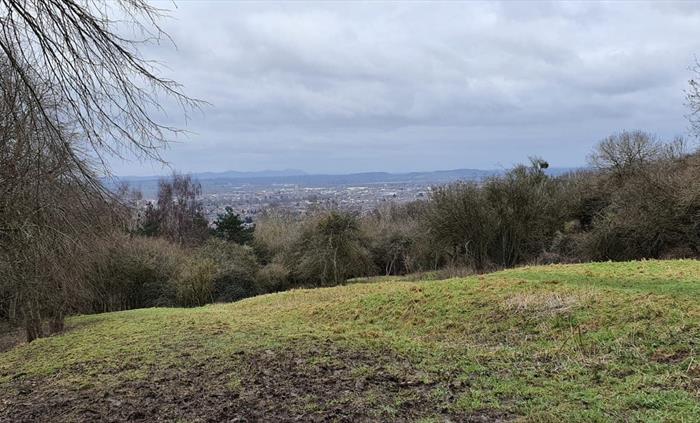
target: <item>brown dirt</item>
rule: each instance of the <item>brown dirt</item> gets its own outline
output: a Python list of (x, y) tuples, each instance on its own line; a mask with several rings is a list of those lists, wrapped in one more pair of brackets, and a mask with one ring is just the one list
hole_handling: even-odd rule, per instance
[(669, 352), (667, 351), (659, 350), (654, 353), (651, 358), (655, 361), (659, 363), (670, 363), (674, 364), (679, 363), (683, 361), (691, 355), (691, 352), (687, 350), (673, 351)]
[(26, 341), (26, 337), (23, 330), (0, 324), (0, 353), (7, 351), (22, 343)]
[[(26, 342), (26, 332), (24, 328), (12, 325), (4, 321), (0, 321), (0, 353), (7, 351), (17, 346)], [(51, 333), (48, 322), (43, 322), (43, 330), (44, 336), (54, 336), (62, 334), (74, 328), (66, 328), (62, 331), (55, 333)]]
[[(446, 376), (428, 374), (416, 369), (409, 361), (391, 353), (379, 354), (361, 351), (350, 351), (328, 342), (313, 348), (293, 348), (242, 353), (222, 361), (229, 363), (224, 369), (220, 363), (194, 363), (190, 365), (151, 370), (146, 380), (118, 382), (116, 386), (67, 389), (52, 380), (28, 380), (19, 375), (8, 391), (0, 394), (0, 422), (125, 421), (252, 422), (258, 421), (313, 422), (414, 421), (423, 417), (432, 417), (442, 421), (492, 422), (513, 420), (516, 416), (493, 410), (484, 410), (464, 415), (455, 414), (447, 406), (461, 393), (468, 392), (469, 386), (451, 381)], [(437, 386), (442, 393), (439, 399), (434, 395)]]

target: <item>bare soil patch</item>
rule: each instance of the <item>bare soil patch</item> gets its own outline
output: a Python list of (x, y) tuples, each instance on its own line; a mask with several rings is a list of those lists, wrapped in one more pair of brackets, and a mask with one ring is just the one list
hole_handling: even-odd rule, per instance
[[(226, 360), (230, 365), (215, 363), (200, 363), (163, 369), (152, 369), (145, 380), (124, 381), (110, 387), (90, 387), (67, 389), (47, 380), (25, 380), (21, 376), (11, 383), (12, 389), (0, 395), (0, 421), (16, 422), (61, 421), (109, 422), (128, 421), (248, 422), (261, 421), (303, 422), (413, 421), (426, 417), (455, 422), (462, 421), (489, 422), (512, 420), (515, 416), (494, 410), (481, 410), (463, 415), (457, 414), (448, 407), (449, 401), (470, 388), (461, 384), (450, 382), (448, 377), (428, 374), (417, 369), (408, 361), (389, 352), (381, 354), (367, 351), (353, 351), (325, 342), (312, 348), (291, 348), (241, 353)], [(447, 402), (435, 397), (434, 390), (438, 387), (447, 394)]]
[(26, 337), (24, 331), (21, 329), (10, 325), (0, 321), (0, 353), (7, 351), (19, 344), (26, 341)]

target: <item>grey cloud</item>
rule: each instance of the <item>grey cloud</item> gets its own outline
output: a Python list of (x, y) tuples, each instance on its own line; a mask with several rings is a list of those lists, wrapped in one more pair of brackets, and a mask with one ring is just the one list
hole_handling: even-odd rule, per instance
[[(194, 171), (235, 169), (302, 168), (310, 172), (431, 169), (455, 167), (491, 167), (498, 162), (507, 165), (537, 153), (562, 166), (582, 164), (587, 151), (601, 136), (634, 126), (668, 136), (685, 132), (683, 92), (695, 54), (700, 54), (700, 9), (688, 3), (521, 3), (239, 3), (198, 1), (180, 3), (165, 26), (179, 47), (175, 50), (166, 45), (147, 48), (145, 54), (167, 64), (166, 75), (182, 82), (191, 95), (210, 101), (213, 106), (194, 116), (187, 127), (197, 135), (171, 148), (165, 155), (177, 168)], [(117, 173), (142, 173), (142, 166), (118, 163)], [(179, 124), (170, 105), (165, 105), (173, 124)]]

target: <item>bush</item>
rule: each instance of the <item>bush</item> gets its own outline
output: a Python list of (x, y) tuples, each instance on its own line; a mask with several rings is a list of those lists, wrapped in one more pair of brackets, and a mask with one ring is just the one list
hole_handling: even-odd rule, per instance
[(379, 208), (361, 220), (361, 224), (363, 236), (368, 240), (369, 250), (375, 266), (378, 270), (386, 275), (400, 275), (425, 270), (432, 269), (432, 258), (434, 249), (430, 248), (429, 239), (425, 226), (426, 202), (415, 202), (401, 205), (392, 204)]
[(272, 210), (265, 213), (257, 220), (253, 234), (254, 238), (252, 244), (254, 250), (258, 259), (261, 264), (267, 264), (276, 259), (281, 260), (290, 255), (301, 234), (303, 223), (303, 219), (297, 218), (280, 211)]
[(328, 286), (343, 283), (350, 278), (369, 275), (373, 273), (373, 265), (367, 245), (367, 241), (361, 233), (358, 218), (353, 214), (348, 212), (334, 211), (328, 211), (319, 213), (306, 221), (299, 237), (286, 259), (285, 265), (292, 269), (295, 278), (298, 282), (307, 286)]
[(614, 194), (612, 202), (594, 222), (583, 246), (582, 256), (594, 260), (628, 260), (646, 258), (659, 258), (671, 251), (688, 250), (697, 250), (697, 217), (693, 217), (700, 204), (683, 205), (682, 193), (684, 189), (681, 181), (668, 181), (662, 183), (651, 174), (647, 173), (643, 181), (628, 182)]
[(268, 292), (264, 287), (260, 287), (256, 278), (259, 267), (253, 248), (219, 239), (211, 239), (197, 250), (196, 257), (201, 260), (208, 260), (212, 262), (215, 268), (212, 283), (212, 292), (213, 300), (219, 302), (229, 302)]
[(259, 271), (256, 278), (258, 287), (266, 292), (276, 292), (285, 290), (291, 288), (290, 273), (284, 265), (276, 262), (272, 262), (262, 267)]
[(440, 260), (439, 267), (445, 266), (458, 267), (465, 265), (480, 270), (484, 270), (490, 266), (491, 260), (489, 249), (495, 234), (496, 218), (483, 189), (472, 183), (459, 183), (437, 189), (432, 196), (427, 222), (429, 232), (434, 242), (439, 248), (440, 254), (445, 260)]
[(487, 182), (484, 188), (485, 198), (492, 216), (490, 231), (493, 231), (490, 252), (490, 256), (494, 263), (503, 267), (510, 267), (520, 263), (533, 261), (550, 246), (554, 234), (560, 229), (565, 218), (565, 206), (566, 196), (562, 195), (560, 182), (543, 172), (546, 167), (541, 160), (534, 159), (531, 166), (517, 166), (502, 177), (494, 178)]
[[(636, 132), (625, 136), (611, 137), (602, 142), (596, 151), (614, 151), (607, 163), (623, 163), (602, 168), (595, 178), (597, 182), (588, 189), (591, 197), (605, 198), (600, 205), (580, 239), (578, 255), (587, 260), (625, 260), (674, 256), (697, 256), (700, 245), (700, 191), (697, 181), (700, 176), (700, 156), (684, 154), (682, 139), (663, 143), (648, 135)], [(639, 152), (631, 155), (629, 145), (638, 146)], [(633, 142), (628, 139), (635, 133)]]
[(114, 234), (97, 244), (91, 255), (86, 258), (90, 270), (88, 280), (89, 291), (85, 293), (85, 307), (80, 312), (102, 312), (147, 307), (175, 305), (175, 292), (173, 282), (178, 275), (180, 264), (187, 257), (181, 248), (163, 239), (139, 237), (132, 237), (122, 234)]
[(217, 267), (213, 260), (202, 258), (194, 257), (188, 259), (184, 264), (175, 282), (176, 302), (178, 306), (191, 307), (204, 305), (213, 302), (214, 298), (214, 283), (217, 273)]

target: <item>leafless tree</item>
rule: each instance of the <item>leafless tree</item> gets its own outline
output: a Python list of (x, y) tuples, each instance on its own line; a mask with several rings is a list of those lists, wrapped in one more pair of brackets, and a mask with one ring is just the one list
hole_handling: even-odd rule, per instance
[(680, 136), (669, 142), (664, 142), (654, 135), (638, 130), (624, 131), (607, 137), (600, 141), (589, 156), (589, 162), (599, 170), (612, 173), (618, 181), (623, 180), (639, 173), (643, 168), (660, 161), (672, 161), (681, 159), (688, 154), (688, 147), (686, 141)]
[[(80, 166), (68, 154), (78, 146), (72, 128), (61, 124), (55, 119), (61, 107), (60, 98), (56, 98), (48, 87), (32, 76), (32, 86), (39, 101), (33, 101), (19, 75), (6, 63), (0, 62), (0, 228), (0, 288), (3, 292), (5, 315), (9, 318), (25, 324), (28, 341), (43, 335), (42, 320), (49, 319), (53, 331), (62, 330), (63, 318), (83, 292), (80, 288), (81, 274), (81, 254), (89, 244), (88, 240), (109, 220), (111, 212), (101, 192), (93, 187), (94, 174), (86, 174), (89, 164), (81, 161)], [(54, 135), (59, 129), (67, 147), (56, 145)]]
[(203, 213), (201, 199), (201, 185), (189, 175), (182, 175), (174, 173), (170, 179), (160, 179), (157, 203), (158, 225), (158, 233), (163, 236), (181, 245), (191, 245), (201, 243), (208, 234), (208, 225)]
[[(111, 155), (125, 156), (127, 152), (144, 158), (160, 160), (160, 148), (181, 130), (159, 123), (156, 117), (163, 110), (160, 101), (164, 96), (173, 100), (187, 112), (200, 103), (184, 95), (176, 82), (158, 76), (155, 64), (140, 56), (139, 46), (168, 39), (157, 23), (164, 12), (143, 0), (0, 0), (0, 219), (0, 292), (6, 316), (24, 321), (29, 341), (42, 335), (42, 320), (49, 318), (55, 331), (61, 329), (64, 315), (83, 292), (80, 288), (81, 253), (90, 249), (90, 239), (101, 234), (102, 217), (111, 216), (112, 204), (97, 175), (110, 173), (106, 158)], [(137, 38), (129, 37), (128, 33), (139, 34)]]
[[(689, 86), (686, 92), (686, 104), (690, 111), (687, 117), (690, 123), (690, 131), (696, 138), (700, 138), (700, 81), (697, 79), (691, 79), (689, 82)], [(696, 77), (700, 75), (700, 62), (696, 60), (695, 65), (690, 69), (695, 73)]]
[(589, 162), (600, 170), (609, 170), (616, 174), (622, 176), (658, 158), (662, 152), (662, 145), (658, 139), (653, 135), (640, 131), (637, 130), (633, 131), (626, 131), (607, 137), (600, 142), (589, 157)]
[[(85, 142), (86, 151), (105, 164), (105, 154), (123, 155), (126, 151), (137, 153), (150, 159), (160, 159), (160, 147), (181, 130), (159, 123), (153, 116), (163, 109), (160, 102), (162, 93), (178, 103), (187, 111), (200, 103), (183, 94), (178, 83), (157, 75), (155, 64), (141, 56), (138, 48), (144, 44), (169, 39), (157, 22), (165, 13), (144, 0), (0, 0), (0, 49), (41, 114), (47, 119), (50, 111), (42, 102), (43, 96), (33, 84), (37, 77), (51, 95), (64, 99), (63, 106), (56, 125), (50, 125), (54, 138), (61, 143), (67, 154), (84, 173), (90, 173), (81, 163), (81, 156), (70, 148), (59, 126), (69, 121)], [(139, 38), (128, 38), (128, 32), (141, 34)]]

